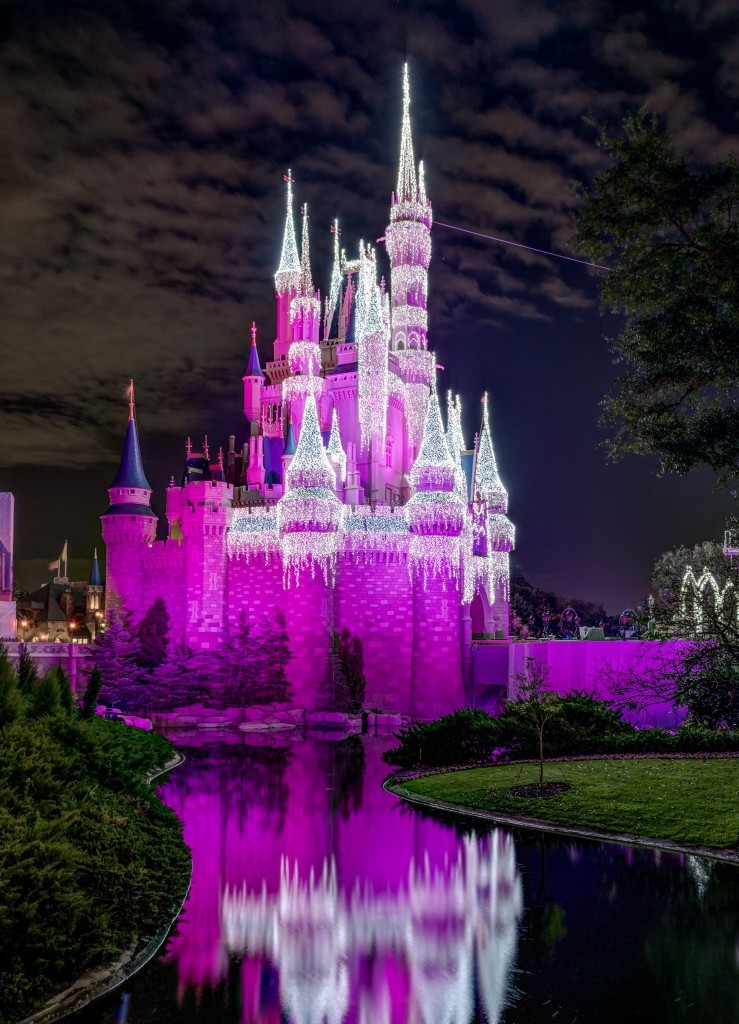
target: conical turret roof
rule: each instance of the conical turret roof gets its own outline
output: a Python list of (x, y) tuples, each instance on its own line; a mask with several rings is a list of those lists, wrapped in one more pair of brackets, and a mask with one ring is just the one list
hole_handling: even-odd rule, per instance
[(264, 378), (264, 374), (261, 368), (256, 342), (256, 325), (252, 322), (252, 338), (248, 363), (246, 373), (246, 377), (260, 377)]
[(102, 586), (102, 580), (98, 560), (97, 549), (95, 548), (90, 578), (89, 582), (91, 586)]
[(119, 467), (109, 488), (134, 488), (152, 491), (151, 486), (146, 478), (143, 467), (135, 418), (131, 409)]
[(487, 393), (483, 400), (483, 419), (477, 453), (475, 477), (475, 492), (488, 502), (491, 510), (496, 511), (507, 512), (508, 494), (501, 481), (494, 452), (489, 425), (488, 402)]
[(291, 289), (297, 289), (300, 279), (301, 266), (297, 248), (294, 225), (292, 194), (292, 182), (291, 173), (289, 169), (285, 178), (287, 183), (286, 216), (280, 262), (275, 275), (275, 282), (278, 293)]

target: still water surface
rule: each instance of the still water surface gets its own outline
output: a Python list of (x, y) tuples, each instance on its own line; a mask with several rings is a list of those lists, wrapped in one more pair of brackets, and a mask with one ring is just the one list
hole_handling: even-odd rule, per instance
[(185, 838), (193, 852), (193, 886), (175, 933), (160, 957), (114, 994), (74, 1020), (76, 1024), (343, 1024), (540, 1024), (620, 1024), (624, 1022), (737, 1024), (739, 1020), (739, 870), (730, 865), (609, 844), (548, 838), (534, 832), (474, 826), (418, 811), (381, 790), (388, 769), (379, 758), (393, 737), (311, 740), (284, 733), (267, 737), (199, 733), (177, 743), (188, 759), (161, 788), (161, 795), (185, 823)]

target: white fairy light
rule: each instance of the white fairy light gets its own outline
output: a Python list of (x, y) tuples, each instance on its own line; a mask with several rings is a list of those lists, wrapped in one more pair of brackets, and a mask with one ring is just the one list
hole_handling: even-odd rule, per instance
[(334, 222), (334, 259), (328, 299), (326, 310), (326, 317), (324, 333), (324, 337), (328, 339), (333, 319), (336, 312), (340, 296), (342, 272), (341, 265), (341, 254), (339, 244), (339, 222), (337, 218)]
[(317, 401), (322, 396), (324, 383), (322, 378), (309, 374), (302, 374), (285, 378), (282, 382), (281, 388), (282, 402), (286, 403), (306, 399), (309, 394)]
[(421, 445), (410, 475), (412, 485), (416, 488), (424, 484), (429, 488), (451, 490), (454, 485), (454, 464), (445, 438), (437, 394), (433, 391), (428, 401), (424, 430)]
[(428, 386), (422, 383), (409, 382), (404, 384), (404, 408), (409, 442), (412, 447), (418, 449), (421, 439), (428, 405), (429, 393)]
[(358, 293), (358, 330), (357, 339), (358, 367), (358, 407), (360, 431), (360, 446), (363, 453), (368, 450), (372, 441), (380, 452), (384, 446), (386, 430), (388, 393), (388, 356), (387, 341), (382, 316), (380, 293), (376, 283), (373, 258), (364, 257), (360, 274), (360, 287)]
[(298, 255), (294, 225), (292, 202), (292, 183), (291, 172), (289, 169), (286, 176), (287, 186), (286, 219), (280, 261), (275, 277), (276, 291), (280, 293), (291, 290), (297, 290), (300, 278), (300, 261)]
[(288, 362), (293, 373), (300, 373), (317, 375), (321, 368), (321, 351), (319, 342), (307, 340), (300, 340), (291, 342), (288, 352)]
[(416, 174), (414, 161), (410, 113), (410, 92), (408, 68), (407, 62), (403, 70), (403, 111), (401, 133), (401, 142), (399, 168), (396, 195), (398, 201), (415, 198), (417, 191)]
[(506, 513), (508, 506), (508, 494), (500, 479), (492, 443), (489, 426), (487, 392), (483, 400), (483, 418), (482, 429), (479, 440), (476, 462), (475, 483), (474, 489), (475, 495), (486, 501), (488, 508), (492, 511)]
[(346, 478), (346, 455), (342, 443), (339, 428), (337, 411), (334, 406), (332, 417), (332, 425), (328, 445), (326, 450), (328, 459), (335, 471), (337, 480), (337, 486), (344, 483)]
[(268, 557), (279, 554), (280, 548), (278, 530), (278, 517), (274, 511), (262, 507), (253, 509), (245, 508), (234, 509), (231, 525), (227, 537), (227, 553), (230, 558), (242, 557), (248, 560), (262, 556)]

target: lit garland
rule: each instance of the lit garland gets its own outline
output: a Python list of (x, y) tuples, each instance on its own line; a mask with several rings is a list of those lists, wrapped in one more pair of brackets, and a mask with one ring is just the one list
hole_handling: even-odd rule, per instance
[(413, 448), (418, 449), (421, 439), (428, 405), (429, 391), (428, 386), (422, 383), (409, 382), (404, 384), (404, 410), (409, 442)]
[(394, 513), (386, 510), (363, 508), (346, 514), (344, 519), (345, 543), (347, 551), (377, 551), (387, 554), (401, 554), (407, 552), (409, 540), (409, 531), (408, 522), (402, 510)]
[(227, 535), (227, 553), (230, 558), (242, 557), (248, 560), (262, 555), (267, 556), (279, 554), (280, 548), (278, 529), (278, 517), (274, 511), (261, 508), (251, 510), (247, 508), (236, 508), (233, 513), (231, 527)]
[(343, 447), (340, 434), (338, 422), (337, 411), (334, 406), (332, 417), (332, 426), (328, 445), (326, 450), (328, 459), (334, 469), (336, 476), (337, 487), (345, 482), (346, 478), (346, 454)]
[(291, 342), (288, 352), (288, 362), (293, 373), (314, 374), (318, 374), (321, 368), (321, 352), (319, 343), (308, 340), (300, 340)]
[(447, 393), (447, 431), (446, 438), (448, 447), (454, 463), (455, 483), (455, 491), (465, 503), (468, 499), (467, 488), (467, 481), (462, 467), (461, 454), (465, 447), (461, 424), (461, 400), (459, 396), (454, 401), (451, 390)]
[(515, 528), (508, 518), (504, 515), (497, 513), (488, 513), (487, 520), (487, 541), (489, 550), (509, 551), (514, 547), (515, 541)]
[(443, 590), (449, 583), (453, 589), (458, 589), (461, 572), (461, 540), (459, 536), (444, 536), (436, 534), (411, 534), (408, 563), (411, 579), (420, 578), (425, 588), (435, 579), (441, 579)]
[(388, 356), (387, 341), (382, 316), (380, 293), (376, 283), (373, 258), (365, 257), (362, 261), (357, 299), (358, 343), (358, 405), (360, 432), (360, 447), (363, 452), (368, 450), (372, 441), (380, 452), (384, 446), (386, 430), (388, 394)]
[(305, 400), (311, 394), (316, 402), (322, 397), (324, 384), (323, 379), (311, 374), (303, 374), (295, 376), (288, 377), (283, 380), (281, 388), (283, 403), (290, 403), (296, 400)]
[(403, 378), (407, 382), (423, 383), (430, 388), (435, 378), (435, 358), (433, 353), (425, 349), (405, 349), (394, 353)]
[(290, 290), (297, 290), (300, 279), (300, 266), (295, 235), (292, 204), (292, 185), (291, 170), (287, 172), (287, 206), (285, 226), (279, 267), (275, 275), (276, 292), (280, 293)]

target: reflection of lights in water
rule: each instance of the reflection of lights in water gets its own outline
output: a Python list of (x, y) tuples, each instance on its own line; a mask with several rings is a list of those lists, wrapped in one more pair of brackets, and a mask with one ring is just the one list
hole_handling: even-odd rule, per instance
[[(279, 968), (282, 1008), (296, 1024), (339, 1024), (349, 1007), (349, 960), (362, 955), (397, 953), (409, 964), (411, 992), (424, 1024), (469, 1024), (475, 1009), (474, 987), (476, 978), (480, 1003), (490, 1024), (497, 1022), (506, 1003), (506, 990), (516, 948), (517, 926), (522, 908), (521, 882), (517, 873), (513, 840), (497, 829), (487, 838), (466, 837), (455, 862), (432, 870), (427, 857), (422, 865), (411, 862), (407, 887), (394, 894), (377, 895), (369, 888), (356, 887), (348, 898), (337, 884), (335, 860), (325, 861), (319, 879), (312, 872), (306, 881), (282, 859), (279, 894), (225, 890), (222, 909), (225, 940), (231, 952), (268, 955)], [(390, 1018), (390, 996), (385, 986), (370, 1007), (366, 993), (359, 995), (360, 1019), (379, 1023)]]

